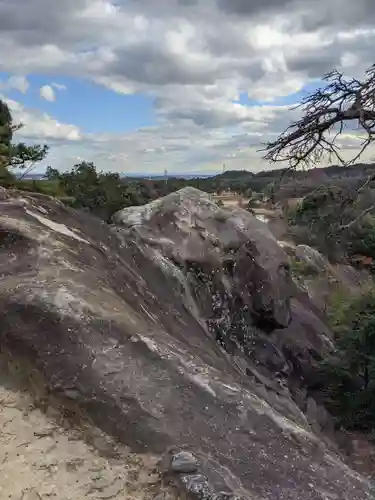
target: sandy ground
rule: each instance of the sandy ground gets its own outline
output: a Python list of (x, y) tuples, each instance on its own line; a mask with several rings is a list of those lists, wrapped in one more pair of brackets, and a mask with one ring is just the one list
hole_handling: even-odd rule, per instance
[(157, 457), (135, 455), (120, 449), (120, 456), (113, 458), (106, 457), (104, 452), (98, 451), (98, 446), (92, 446), (83, 442), (81, 431), (62, 427), (35, 406), (30, 395), (20, 390), (10, 375), (6, 373), (0, 359), (0, 500), (92, 500), (101, 499), (124, 500), (141, 499), (147, 500), (154, 497), (160, 490), (160, 482), (155, 468)]

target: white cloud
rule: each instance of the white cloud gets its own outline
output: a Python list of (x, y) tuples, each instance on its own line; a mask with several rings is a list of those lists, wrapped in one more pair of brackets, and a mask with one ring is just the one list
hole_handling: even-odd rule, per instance
[(29, 87), (29, 83), (25, 76), (15, 75), (10, 77), (4, 82), (0, 82), (0, 89), (4, 91), (9, 90), (15, 89), (24, 94), (28, 91)]
[(19, 123), (23, 125), (18, 133), (18, 137), (24, 139), (39, 140), (43, 142), (50, 140), (70, 142), (73, 141), (78, 141), (82, 139), (82, 135), (78, 127), (71, 124), (65, 124), (59, 122), (47, 114), (39, 112), (36, 110), (27, 109), (21, 104), (13, 100), (8, 99), (0, 94), (0, 98), (4, 99), (8, 105), (12, 113), (15, 123)]
[[(120, 137), (103, 135), (95, 137), (84, 136), (74, 125), (62, 125), (44, 115), (39, 116), (34, 125), (30, 123), (28, 129), (39, 130), (43, 138), (49, 130), (55, 138), (59, 136), (62, 158), (90, 155), (107, 167), (119, 169), (196, 169), (226, 161), (232, 165), (258, 168), (266, 166), (255, 151), (269, 135), (279, 132), (289, 123), (293, 115), (283, 108), (274, 108), (275, 98), (296, 92), (334, 67), (344, 68), (347, 73), (357, 76), (373, 63), (375, 12), (371, 0), (330, 0), (229, 0), (70, 0), (54, 3), (49, 0), (3, 0), (0, 4), (0, 69), (12, 74), (49, 73), (57, 82), (60, 77), (85, 78), (122, 94), (145, 93), (154, 98), (159, 127)], [(271, 106), (250, 108), (239, 103), (238, 96), (245, 93), (254, 100), (267, 100)], [(53, 102), (56, 90), (63, 90), (63, 84), (51, 83), (39, 89), (43, 98)], [(12, 87), (27, 92), (27, 81), (17, 75)]]
[(43, 85), (40, 89), (40, 96), (44, 99), (50, 102), (54, 102), (55, 100), (56, 99), (54, 90), (52, 86), (50, 85)]
[(58, 90), (65, 90), (67, 89), (66, 85), (59, 83), (55, 83), (54, 81), (51, 85), (51, 87), (52, 87)]
[(41, 97), (46, 100), (50, 102), (54, 102), (56, 99), (55, 89), (59, 91), (66, 90), (66, 86), (64, 84), (56, 83), (54, 83), (54, 82), (50, 84), (46, 84), (40, 87), (39, 92)]

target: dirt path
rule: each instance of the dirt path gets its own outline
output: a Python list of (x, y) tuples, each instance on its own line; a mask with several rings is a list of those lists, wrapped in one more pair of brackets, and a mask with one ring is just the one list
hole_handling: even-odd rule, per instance
[(155, 495), (160, 487), (158, 476), (155, 469), (157, 457), (134, 455), (122, 450), (119, 458), (107, 458), (95, 448), (85, 443), (77, 431), (66, 429), (60, 426), (34, 406), (31, 396), (15, 387), (10, 375), (5, 373), (0, 361), (0, 500), (97, 500), (101, 499), (122, 500), (147, 500)]

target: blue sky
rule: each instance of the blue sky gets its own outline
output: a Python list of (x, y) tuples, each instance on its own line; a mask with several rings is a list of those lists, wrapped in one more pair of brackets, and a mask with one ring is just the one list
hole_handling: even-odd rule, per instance
[[(118, 133), (131, 131), (143, 127), (151, 126), (156, 124), (155, 115), (153, 111), (153, 99), (146, 95), (123, 95), (87, 80), (55, 75), (38, 75), (32, 74), (26, 76), (30, 86), (27, 92), (23, 93), (16, 89), (10, 89), (7, 96), (18, 101), (28, 108), (33, 108), (52, 115), (59, 121), (69, 123), (74, 119), (74, 124), (81, 128), (85, 133)], [(55, 102), (49, 102), (40, 96), (40, 88), (44, 85), (49, 85), (54, 82), (66, 88), (62, 90), (55, 89), (56, 98)], [(12, 75), (8, 73), (0, 73), (0, 81), (7, 81)]]
[[(323, 75), (334, 68), (342, 69), (346, 74), (360, 77), (373, 62), (375, 16), (365, 0), (357, 0), (355, 8), (343, 0), (300, 1), (282, 0), (271, 8), (265, 1), (223, 3), (218, 0), (201, 0), (181, 4), (180, 0), (139, 0), (133, 3), (126, 0), (66, 0), (56, 3), (39, 0), (3, 0), (0, 4), (0, 43), (4, 50), (0, 55), (0, 96), (8, 102), (16, 119), (25, 125), (18, 135), (19, 139), (50, 144), (52, 150), (47, 161), (62, 170), (83, 159), (95, 162), (100, 169), (132, 173), (142, 172), (161, 173), (166, 169), (175, 173), (220, 171), (222, 166), (256, 171), (275, 167), (265, 162), (258, 150), (263, 142), (275, 137), (300, 116), (299, 111), (290, 111), (290, 106), (298, 102), (302, 94), (319, 87)], [(342, 147), (353, 152), (353, 137), (343, 138)], [(2, 19), (7, 19), (7, 25), (1, 28)]]

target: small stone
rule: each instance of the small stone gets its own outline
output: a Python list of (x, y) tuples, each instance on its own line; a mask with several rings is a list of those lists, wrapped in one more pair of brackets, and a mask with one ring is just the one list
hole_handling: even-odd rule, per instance
[(196, 472), (198, 467), (198, 462), (196, 458), (191, 453), (182, 451), (174, 455), (172, 459), (171, 469), (175, 472), (186, 473), (186, 474)]
[(207, 477), (201, 474), (196, 474), (194, 475), (190, 475), (182, 476), (182, 482), (185, 486), (187, 492), (197, 498), (202, 499), (207, 499), (211, 497), (211, 493)]

